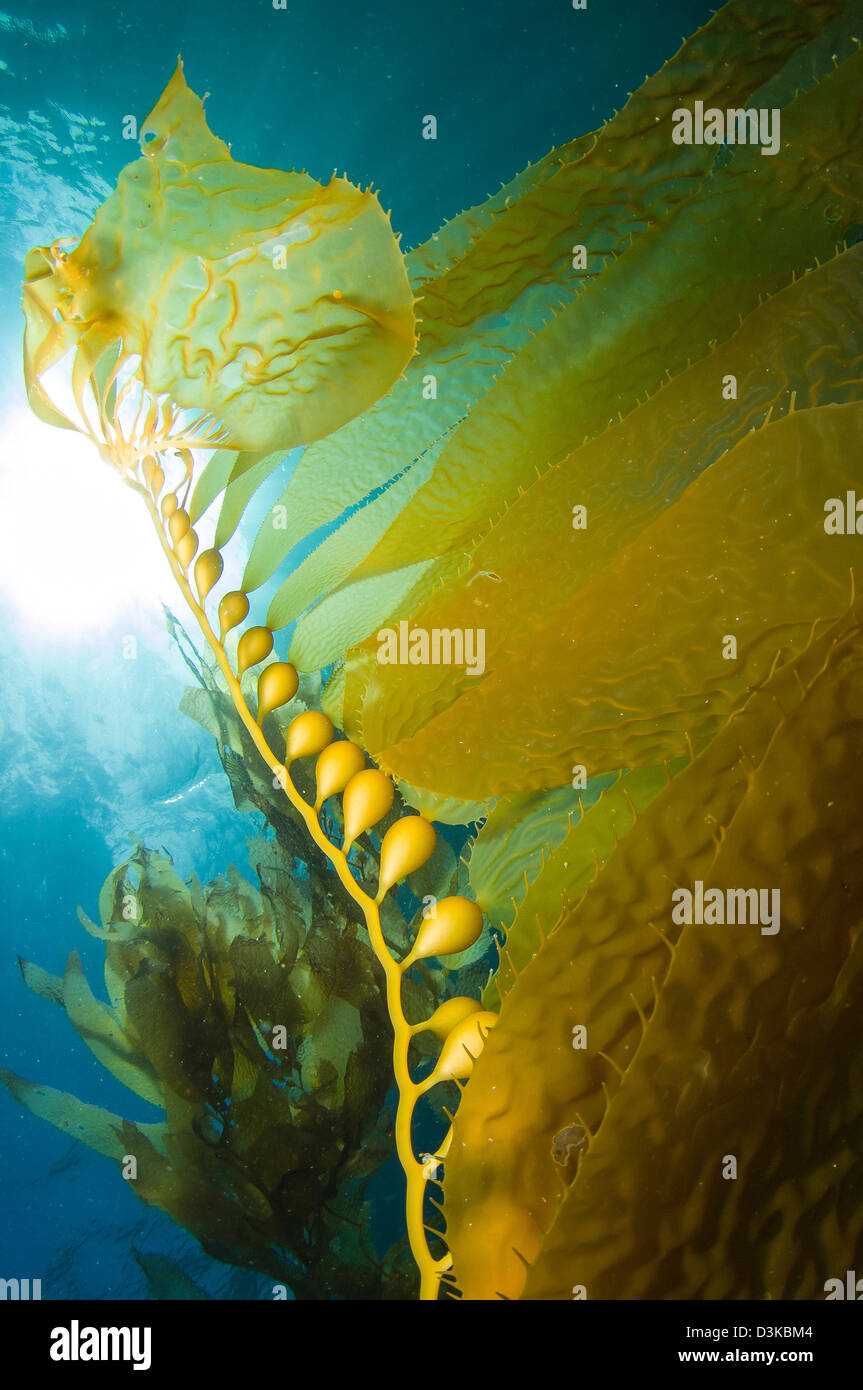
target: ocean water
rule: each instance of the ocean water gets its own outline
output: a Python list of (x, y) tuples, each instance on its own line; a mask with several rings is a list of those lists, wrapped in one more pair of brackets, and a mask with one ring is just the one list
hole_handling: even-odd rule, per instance
[[(230, 141), (234, 158), (265, 167), (302, 169), (323, 180), (336, 168), (360, 185), (374, 184), (407, 248), (426, 240), (447, 217), (480, 200), (552, 147), (600, 125), (712, 12), (708, 3), (599, 3), (576, 12), (566, 0), (441, 0), (429, 6), (390, 0), (365, 6), (330, 0), (315, 5), (152, 0), (147, 5), (61, 4), (46, 0), (0, 12), (0, 663), (0, 1061), (11, 1070), (146, 1122), (157, 1117), (104, 1073), (59, 1011), (22, 987), (16, 954), (61, 975), (70, 949), (78, 949), (91, 982), (100, 978), (102, 951), (75, 920), (79, 904), (92, 917), (103, 878), (129, 853), (130, 837), (169, 847), (180, 873), (207, 881), (231, 863), (248, 873), (246, 842), (261, 821), (236, 811), (209, 737), (176, 709), (188, 676), (166, 632), (160, 602), (176, 605), (172, 583), (146, 524), (85, 442), (38, 423), (28, 411), (22, 383), (20, 285), (26, 251), (62, 236), (79, 237), (138, 147), (123, 138), (125, 119), (148, 114), (181, 55), (192, 89), (209, 94), (205, 108), (212, 130)], [(134, 1250), (170, 1256), (206, 1293), (268, 1298), (272, 1281), (213, 1261), (165, 1216), (139, 1203), (112, 1164), (29, 1115), (0, 1088), (0, 1277), (41, 1278), (44, 1299), (149, 1297)], [(438, 140), (422, 141), (421, 120), (429, 112), (438, 116)], [(123, 656), (130, 636), (138, 643), (134, 662)]]

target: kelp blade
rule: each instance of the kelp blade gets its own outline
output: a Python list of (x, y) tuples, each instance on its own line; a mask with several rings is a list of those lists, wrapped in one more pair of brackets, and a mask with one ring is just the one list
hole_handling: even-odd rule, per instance
[[(858, 695), (863, 651), (860, 600), (851, 612), (769, 682), (706, 750), (649, 805), (576, 908), (570, 911), (509, 992), (459, 1107), (445, 1181), (447, 1231), (460, 1287), (468, 1298), (571, 1297), (572, 1284), (586, 1285), (588, 1297), (818, 1297), (818, 1268), (790, 1236), (798, 1219), (823, 1245), (824, 1259), (842, 1259), (860, 1224), (845, 1232), (855, 1162), (851, 1135), (859, 1129), (863, 1093), (834, 1062), (850, 1045), (851, 1003), (861, 994), (858, 910), (862, 835), (852, 809), (863, 762), (863, 726)], [(771, 886), (781, 892), (781, 930), (765, 934), (758, 925), (674, 925), (671, 892), (701, 879), (706, 888)], [(822, 1136), (814, 1122), (793, 1133), (802, 1077), (812, 1093), (801, 1103), (832, 1115)], [(722, 1181), (723, 1154), (738, 1154), (739, 1182)], [(829, 1148), (841, 1163), (824, 1189), (823, 1155)], [(765, 1203), (779, 1211), (758, 1243)], [(846, 1215), (838, 1228), (828, 1214), (839, 1203)], [(777, 1117), (783, 1137), (776, 1145), (770, 1125)]]

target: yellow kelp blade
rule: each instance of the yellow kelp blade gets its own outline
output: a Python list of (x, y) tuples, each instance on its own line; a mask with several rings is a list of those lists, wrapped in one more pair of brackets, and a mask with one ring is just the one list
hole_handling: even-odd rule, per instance
[[(862, 127), (863, 54), (857, 53), (811, 91), (801, 94), (782, 114), (786, 143), (768, 163), (758, 149), (740, 146), (685, 205), (641, 237), (521, 352), (444, 450), (434, 476), (361, 568), (364, 573), (402, 562), (407, 532), (414, 534), (413, 559), (440, 553), (446, 546), (472, 536), (491, 511), (497, 498), (515, 495), (519, 483), (529, 483), (535, 465), (560, 456), (582, 436), (596, 433), (643, 392), (656, 390), (667, 372), (674, 374), (736, 328), (739, 314), (752, 311), (762, 294), (774, 292), (813, 261), (833, 255), (838, 230), (824, 214), (832, 203), (842, 229), (859, 220), (863, 206), (863, 175), (859, 155)], [(747, 239), (747, 257), (735, 253), (741, 237)], [(525, 404), (520, 412), (505, 409), (516, 398)], [(452, 510), (453, 494), (471, 503)]]
[[(482, 992), (485, 1008), (498, 1009), (503, 996), (514, 986), (518, 973), (531, 961), (570, 906), (578, 903), (602, 867), (656, 795), (660, 793), (685, 760), (681, 759), (666, 767), (637, 769), (595, 781), (603, 788), (595, 803), (580, 804), (563, 839), (545, 853), (540, 867), (517, 896), (507, 916), (507, 930), (498, 968)], [(475, 887), (476, 900), (487, 910), (482, 893)], [(470, 879), (474, 887), (472, 858)]]
[[(525, 1284), (525, 1299), (567, 1299), (577, 1281), (595, 1298), (637, 1295), (649, 1298), (751, 1299), (823, 1299), (825, 1275), (844, 1270), (863, 1239), (859, 1137), (863, 1105), (863, 1039), (859, 1025), (863, 994), (860, 912), (863, 864), (858, 795), (863, 767), (863, 725), (859, 697), (863, 652), (858, 635), (830, 653), (828, 669), (816, 678), (803, 705), (782, 724), (709, 871), (709, 884), (725, 892), (744, 884), (768, 884), (780, 903), (780, 931), (771, 937), (752, 925), (686, 926), (645, 1038), (579, 1168), (575, 1183)], [(623, 1215), (624, 1194), (638, 1191), (637, 1210)], [(832, 756), (822, 756), (826, 734)]]
[[(783, 147), (766, 160), (757, 149), (739, 146), (686, 203), (641, 235), (522, 349), (447, 442), (432, 473), (371, 552), (361, 558), (349, 577), (354, 579), (470, 548), (476, 536), (535, 479), (536, 471), (564, 457), (580, 440), (596, 435), (645, 396), (735, 331), (740, 319), (816, 261), (831, 258), (845, 231), (863, 218), (863, 173), (859, 157), (863, 120), (863, 55), (856, 54), (782, 112)], [(300, 621), (296, 639), (304, 644), (317, 619), (314, 608)], [(370, 631), (385, 624), (386, 613), (371, 614)]]
[[(824, 1197), (835, 1207), (863, 1109), (863, 1093), (846, 1046), (861, 997), (859, 918), (863, 843), (857, 814), (863, 742), (859, 696), (863, 650), (860, 599), (851, 613), (783, 668), (644, 811), (584, 897), (518, 977), (460, 1103), (445, 1178), (447, 1236), (459, 1285), (468, 1298), (572, 1297), (572, 1285), (586, 1285), (587, 1297), (815, 1297), (820, 1259), (800, 1260), (797, 1219), (809, 1223), (831, 1263), (855, 1237), (825, 1214)], [(675, 925), (672, 892), (707, 887), (779, 889), (779, 924)], [(785, 1219), (771, 1218), (770, 1258), (735, 1258), (733, 1241), (749, 1242), (775, 1208)], [(820, 1106), (829, 1134), (816, 1119), (795, 1120), (795, 1107), (806, 1094), (804, 1116)], [(737, 1182), (721, 1181), (723, 1155), (737, 1155)], [(823, 1166), (828, 1148), (838, 1171)]]
[[(406, 259), (413, 286), (420, 294), (421, 335), (418, 354), (386, 400), (302, 457), (280, 501), (287, 518), (284, 530), (261, 527), (243, 581), (248, 590), (264, 582), (298, 540), (416, 463), (490, 390), (509, 360), (644, 230), (688, 198), (716, 159), (715, 146), (675, 147), (670, 138), (671, 112), (690, 95), (723, 106), (744, 106), (755, 89), (778, 71), (842, 6), (836, 3), (800, 4), (774, 0), (759, 15), (759, 41), (753, 44), (751, 7), (737, 0), (714, 15), (599, 131), (558, 149), (521, 175), (485, 205), (462, 216)], [(386, 493), (367, 507), (369, 527), (345, 536), (338, 574), (324, 580), (329, 588), (344, 579), (375, 545), (390, 518), (371, 518), (389, 499)], [(279, 612), (277, 626), (290, 621), (318, 595), (311, 586), (294, 596), (294, 608)], [(586, 269), (573, 268), (573, 241), (585, 244), (590, 254)], [(450, 227), (462, 253), (450, 257)]]
[[(407, 607), (391, 616), (430, 629), (455, 629), (481, 622), (486, 631), (486, 672), (529, 659), (524, 637), (540, 622), (567, 632), (579, 589), (678, 498), (681, 490), (751, 430), (792, 410), (859, 399), (863, 377), (863, 244), (858, 244), (805, 275), (757, 307), (726, 342), (666, 384), (646, 402), (538, 478), (486, 532), (473, 549), (470, 563), (419, 611)], [(422, 728), (431, 714), (464, 695), (475, 694), (478, 680), (462, 667), (385, 666), (366, 659), (379, 649), (376, 639), (348, 655), (341, 723), (349, 731), (359, 723), (371, 750), (402, 740)], [(734, 397), (722, 386), (733, 378)]]
[(73, 345), (81, 345), (95, 332), (122, 344), (122, 357), (141, 357), (136, 375), (152, 398), (166, 393), (173, 405), (205, 413), (227, 429), (230, 448), (264, 453), (317, 439), (368, 407), (399, 375), (414, 351), (413, 298), (396, 238), (376, 197), (335, 176), (325, 187), (303, 173), (259, 169), (233, 161), (227, 146), (208, 131), (200, 99), (189, 91), (180, 65), (142, 129), (143, 156), (122, 171), (117, 186), (74, 251), (47, 247), (27, 260), (25, 365), (31, 394), (39, 394), (38, 378)]
[[(845, 497), (849, 461), (863, 448), (863, 403), (797, 412), (749, 434), (694, 482), (606, 568), (575, 593), (568, 621), (523, 632), (524, 648), (520, 661), (504, 664), (414, 734), (389, 747), (377, 748), (369, 721), (364, 728), (368, 749), (382, 768), (409, 782), (448, 795), (490, 796), (561, 783), (580, 764), (590, 777), (621, 767), (658, 766), (711, 738), (754, 685), (766, 677), (778, 649), (801, 650), (814, 619), (838, 616), (846, 604), (858, 551), (857, 536), (826, 533), (825, 501)], [(410, 696), (406, 679), (396, 721)]]

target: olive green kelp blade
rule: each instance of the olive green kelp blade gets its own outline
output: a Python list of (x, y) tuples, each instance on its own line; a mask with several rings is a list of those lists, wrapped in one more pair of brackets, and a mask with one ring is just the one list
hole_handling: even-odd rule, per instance
[(123, 1132), (138, 1134), (158, 1151), (164, 1153), (164, 1123), (134, 1125), (101, 1107), (82, 1102), (70, 1094), (48, 1086), (34, 1084), (5, 1069), (0, 1069), (0, 1081), (20, 1104), (35, 1115), (53, 1125), (71, 1138), (78, 1140), (96, 1152), (120, 1162), (129, 1151)]
[(165, 1256), (159, 1254), (140, 1251), (133, 1247), (132, 1253), (147, 1282), (151, 1297), (156, 1300), (187, 1301), (211, 1301), (211, 1296), (202, 1290), (187, 1276), (176, 1262)]
[[(592, 1298), (817, 1298), (828, 1275), (851, 1267), (863, 1252), (859, 1136), (863, 1105), (863, 1053), (857, 1018), (863, 998), (863, 832), (857, 812), (863, 765), (863, 600), (773, 677), (646, 809), (576, 907), (570, 910), (508, 994), (462, 1098), (445, 1173), (447, 1236), (458, 1283), (468, 1298), (572, 1298), (575, 1285)], [(699, 881), (704, 892), (734, 890), (737, 920), (672, 916), (681, 888), (697, 896)], [(769, 890), (747, 921), (741, 896), (749, 889)]]
[[(26, 1109), (121, 1165), (135, 1160), (135, 1172), (124, 1171), (137, 1198), (170, 1214), (217, 1257), (286, 1280), (297, 1297), (380, 1297), (385, 1287), (407, 1291), (403, 1275), (362, 1247), (369, 1215), (364, 1186), (392, 1152), (381, 1112), (391, 1079), (386, 1009), (369, 947), (320, 885), (315, 867), (297, 880), (297, 859), (271, 840), (251, 844), (261, 889), (245, 882), (235, 869), (205, 887), (180, 880), (168, 858), (139, 847), (131, 860), (111, 873), (100, 895), (101, 927), (84, 919), (87, 930), (105, 942), (109, 1008), (90, 993), (74, 951), (62, 981), (28, 962), (21, 965), (26, 984), (49, 1001), (62, 1004), (81, 1037), (116, 1078), (164, 1111), (161, 1124), (138, 1125), (67, 1094), (0, 1071), (0, 1080)], [(439, 1002), (426, 981), (415, 983), (412, 1003), (425, 1018)]]
[[(420, 350), (386, 400), (304, 455), (279, 502), (286, 512), (286, 527), (276, 532), (265, 521), (255, 541), (243, 585), (251, 589), (265, 581), (296, 542), (395, 478), (404, 510), (417, 488), (408, 473), (449, 430), (472, 432), (469, 412), (489, 408), (498, 419), (500, 391), (512, 398), (503, 372), (513, 357), (530, 350), (533, 339), (648, 228), (690, 197), (717, 158), (715, 146), (676, 147), (670, 139), (671, 113), (682, 101), (698, 98), (725, 106), (743, 104), (843, 7), (836, 3), (803, 5), (774, 0), (760, 19), (759, 41), (753, 44), (753, 21), (747, 6), (735, 0), (712, 19), (596, 133), (562, 147), (515, 180), (496, 201), (494, 214), (453, 260), (429, 279), (428, 254), (436, 239), (407, 257), (413, 285), (420, 291)], [(326, 572), (327, 589), (315, 588), (320, 573), (314, 567), (271, 612), (270, 623), (283, 626), (326, 591), (345, 579), (376, 545), (393, 519), (386, 512), (392, 501), (386, 492), (363, 507), (363, 527), (327, 544), (339, 566)], [(488, 453), (481, 462), (482, 476), (496, 488), (500, 461), (490, 468)], [(573, 242), (586, 246), (586, 266), (573, 257)], [(414, 542), (425, 548), (431, 538), (414, 536)], [(522, 461), (531, 477), (535, 460)], [(380, 563), (395, 566), (390, 551)]]
[(31, 963), (19, 959), (19, 964), (25, 984), (36, 993), (61, 1005), (78, 1033), (99, 1061), (123, 1084), (143, 1099), (158, 1107), (164, 1107), (164, 1090), (156, 1073), (141, 1052), (139, 1041), (127, 1032), (126, 1020), (94, 997), (85, 978), (78, 953), (72, 950), (62, 979), (52, 976)]

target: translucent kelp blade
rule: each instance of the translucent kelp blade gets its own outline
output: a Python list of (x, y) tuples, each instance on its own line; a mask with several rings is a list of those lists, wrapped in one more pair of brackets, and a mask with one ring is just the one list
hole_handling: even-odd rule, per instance
[[(817, 1297), (785, 1282), (800, 1245), (788, 1241), (774, 1276), (758, 1260), (729, 1260), (725, 1232), (707, 1234), (715, 1209), (704, 1164), (720, 1175), (722, 1154), (740, 1154), (740, 1175), (769, 1173), (770, 1203), (777, 1199), (773, 1160), (756, 1162), (753, 1150), (775, 1110), (759, 1089), (765, 1083), (793, 1086), (800, 1058), (782, 1039), (797, 1035), (796, 1016), (841, 986), (851, 938), (859, 925), (861, 830), (854, 808), (861, 777), (860, 675), (862, 602), (772, 679), (710, 745), (655, 798), (614, 852), (578, 907), (569, 911), (508, 994), (460, 1104), (445, 1177), (447, 1232), (459, 1285), (467, 1298), (566, 1297), (525, 1279), (572, 1178), (572, 1216), (556, 1249), (586, 1263), (569, 1283), (587, 1284), (588, 1297)], [(672, 891), (698, 882), (743, 888), (771, 885), (781, 888), (781, 931), (768, 937), (756, 925), (676, 926), (672, 921)], [(825, 1063), (846, 1053), (815, 1025), (804, 1030), (822, 1077), (812, 1097), (835, 1085), (844, 1090), (849, 1073)], [(769, 1141), (772, 1156), (805, 1153), (783, 1130)], [(826, 1107), (859, 1126), (860, 1090), (843, 1103)], [(745, 1208), (761, 1227), (764, 1194), (746, 1186)], [(740, 1284), (722, 1290), (699, 1283), (712, 1266)], [(750, 1131), (751, 1079), (757, 1076), (758, 1125)], [(737, 1240), (750, 1228), (738, 1211), (732, 1223)], [(697, 1260), (697, 1278), (689, 1259), (668, 1254), (677, 1244)], [(725, 1101), (743, 1106), (727, 1129)], [(820, 1178), (811, 1190), (816, 1202), (825, 1191)], [(821, 1267), (807, 1255), (808, 1278)], [(644, 1085), (650, 1108), (635, 1096)], [(574, 1030), (586, 1028), (585, 1047)]]
[(800, 649), (815, 619), (839, 615), (846, 603), (857, 558), (857, 536), (825, 531), (825, 499), (846, 497), (847, 461), (863, 449), (863, 405), (857, 403), (798, 412), (748, 435), (698, 479), (606, 569), (580, 589), (568, 621), (525, 632), (521, 660), (498, 668), (407, 740), (379, 750), (364, 727), (368, 747), (382, 767), (410, 782), (449, 795), (490, 796), (561, 783), (575, 764), (584, 764), (590, 777), (619, 767), (656, 766), (711, 738), (752, 685), (765, 678), (778, 649)]
[(596, 132), (590, 132), (551, 150), (542, 158), (532, 163), (483, 201), (450, 218), (427, 240), (411, 250), (405, 258), (411, 284), (418, 294), (429, 281), (438, 281), (458, 263), (464, 261), (472, 249), (489, 228), (496, 224), (513, 204), (536, 191), (559, 171), (561, 164), (574, 162), (590, 149), (596, 138)]
[(441, 456), (434, 473), (356, 573), (365, 575), (404, 564), (408, 551), (414, 561), (469, 542), (491, 516), (533, 480), (536, 469), (563, 458), (582, 438), (594, 436), (641, 398), (735, 332), (740, 317), (815, 262), (831, 258), (846, 229), (863, 218), (863, 56), (859, 52), (782, 112), (782, 144), (777, 154), (765, 158), (757, 147), (737, 147), (685, 205), (643, 235), (524, 348), (456, 433)]
[[(481, 399), (509, 361), (555, 313), (639, 233), (689, 196), (715, 159), (715, 146), (675, 147), (670, 138), (670, 113), (687, 97), (738, 106), (840, 7), (836, 4), (802, 5), (775, 0), (764, 20), (758, 43), (752, 43), (753, 21), (746, 4), (727, 5), (642, 87), (597, 135), (551, 153), (543, 163), (544, 177), (525, 190), (518, 186), (494, 219), (445, 273), (422, 285), (420, 352), (384, 401), (329, 440), (305, 451), (282, 499), (287, 511), (287, 526), (280, 534), (285, 554), (306, 535), (404, 470)], [(246, 575), (249, 588), (264, 582), (279, 561), (272, 548)], [(572, 270), (573, 228), (590, 253), (589, 271)], [(353, 562), (364, 559), (358, 545)]]
[[(773, 0), (755, 18), (742, 0), (731, 0), (681, 46), (681, 50), (641, 86), (599, 131), (550, 153), (543, 166), (556, 156), (558, 167), (519, 196), (507, 198), (506, 206), (464, 255), (423, 291), (423, 320), (434, 338), (463, 330), (467, 309), (473, 316), (508, 311), (524, 290), (536, 283), (558, 281), (567, 292), (572, 292), (572, 246), (575, 230), (592, 255), (591, 276), (615, 251), (621, 231), (633, 237), (687, 199), (713, 165), (716, 151), (707, 144), (676, 148), (670, 138), (670, 118), (680, 104), (697, 99), (720, 108), (745, 103), (758, 86), (780, 75), (789, 59), (845, 7), (841, 2), (811, 5), (794, 0)], [(822, 76), (832, 69), (831, 58), (822, 59)]]
[[(121, 1161), (129, 1151), (122, 1137), (123, 1126), (127, 1123), (122, 1118), (100, 1107), (82, 1102), (70, 1094), (47, 1086), (34, 1084), (5, 1069), (0, 1069), (0, 1079), (15, 1099), (33, 1114), (46, 1121), (64, 1133), (107, 1157)], [(164, 1124), (142, 1124), (131, 1128), (159, 1147), (163, 1144)]]
[(232, 449), (267, 453), (317, 439), (368, 407), (398, 376), (414, 351), (413, 299), (397, 240), (375, 196), (335, 177), (325, 187), (302, 173), (258, 169), (232, 160), (227, 146), (208, 131), (200, 100), (189, 90), (180, 65), (142, 129), (143, 157), (128, 166), (77, 247), (68, 254), (52, 248), (28, 259), (25, 303), (31, 303), (25, 358), (28, 380), (56, 361), (71, 337), (81, 340), (93, 330), (116, 335), (126, 355), (140, 355), (139, 380), (154, 401), (165, 393), (175, 406), (193, 409), (222, 423)]
[[(433, 450), (390, 486), (379, 500), (356, 511), (336, 532), (324, 539), (281, 584), (268, 608), (267, 625), (276, 630), (288, 625), (324, 594), (332, 593), (354, 568), (354, 554), (371, 548), (409, 499), (430, 476), (438, 450)], [(265, 521), (256, 541), (256, 549), (262, 539), (281, 536), (270, 521)], [(302, 638), (297, 641), (296, 652), (301, 652)], [(312, 669), (302, 659), (303, 669)], [(244, 588), (249, 587), (244, 575)]]
[[(444, 589), (466, 566), (466, 557), (458, 554), (445, 557), (444, 561), (426, 560), (391, 573), (350, 580), (305, 612), (297, 622), (291, 645), (291, 658), (301, 669), (313, 671), (339, 659), (345, 650), (361, 642), (370, 629), (378, 632), (384, 614), (418, 611), (438, 591)], [(345, 703), (344, 712), (355, 730), (361, 721), (354, 703), (358, 686), (364, 687), (363, 665), (354, 666), (353, 659), (355, 655), (373, 665), (377, 655), (361, 647), (351, 654), (351, 674), (350, 704)]]
[[(657, 391), (666, 375), (680, 372), (734, 332), (741, 315), (756, 309), (760, 296), (775, 293), (817, 259), (832, 257), (840, 232), (863, 217), (863, 169), (861, 163), (863, 56), (857, 56), (793, 105), (799, 127), (775, 160), (741, 149), (678, 217), (645, 234), (523, 350), (444, 448), (430, 481), (419, 490), (375, 548), (349, 577), (353, 580), (437, 555), (442, 568), (450, 555), (468, 550), (493, 516), (512, 504), (543, 468), (566, 455), (573, 439), (600, 435), (618, 412), (633, 409), (639, 397)], [(369, 612), (370, 632), (388, 624), (392, 612)], [(303, 619), (310, 642), (314, 642), (315, 609)], [(750, 249), (742, 259), (733, 243), (740, 234)], [(689, 265), (694, 282), (680, 279), (678, 266)], [(395, 609), (404, 618), (407, 587)], [(327, 661), (342, 654), (323, 647)], [(757, 199), (750, 179), (759, 174)], [(821, 161), (826, 148), (830, 169)]]
[[(670, 381), (634, 411), (537, 478), (490, 527), (474, 547), (470, 561), (418, 611), (411, 600), (383, 618), (386, 625), (406, 618), (426, 629), (456, 630), (482, 622), (485, 632), (487, 673), (526, 659), (525, 636), (540, 623), (568, 632), (579, 590), (681, 494), (681, 490), (751, 430), (796, 409), (853, 401), (863, 395), (863, 244), (858, 244), (802, 277), (755, 309), (726, 343)], [(342, 725), (349, 733), (360, 725), (372, 750), (411, 736), (437, 711), (476, 691), (478, 680), (460, 667), (385, 666), (367, 660), (379, 650), (376, 636), (361, 650), (347, 654)], [(733, 379), (736, 395), (729, 399), (722, 385)], [(582, 508), (584, 525), (576, 525), (575, 507)]]
[[(565, 837), (572, 817), (579, 815), (579, 793), (570, 785), (539, 792), (523, 793), (510, 798), (502, 798), (493, 807), (471, 846), (468, 861), (471, 891), (484, 913), (496, 927), (512, 921), (515, 903), (523, 897), (527, 886), (541, 870), (545, 854)], [(590, 801), (600, 793), (600, 784), (584, 793)]]
[(582, 802), (563, 838), (544, 858), (540, 870), (518, 896), (517, 911), (509, 910), (505, 946), (497, 969), (482, 994), (485, 1007), (496, 1010), (517, 979), (517, 975), (533, 958), (569, 908), (578, 903), (601, 868), (645, 810), (687, 760), (680, 759), (665, 767), (637, 769), (594, 781), (589, 786), (602, 788), (598, 800)]
[[(198, 474), (188, 507), (191, 523), (195, 524), (230, 483), (241, 477), (265, 457), (259, 452), (244, 453), (220, 448), (211, 457)], [(224, 500), (220, 508), (220, 514), (224, 509)], [(282, 457), (281, 451), (275, 458)]]
[[(841, 3), (815, 7), (778, 0), (755, 21), (745, 5), (734, 0), (692, 36), (655, 76), (648, 79), (595, 135), (558, 151), (559, 165), (553, 176), (508, 205), (462, 259), (423, 292), (423, 337), (439, 338), (463, 330), (466, 306), (474, 318), (510, 310), (525, 290), (538, 284), (557, 281), (568, 297), (619, 253), (628, 242), (689, 198), (713, 165), (716, 151), (708, 145), (675, 146), (670, 139), (670, 115), (683, 102), (696, 99), (723, 107), (746, 101), (758, 85), (779, 72), (798, 47), (819, 32), (819, 24), (842, 9)], [(574, 231), (590, 254), (587, 275), (573, 270)], [(757, 28), (764, 43), (752, 44), (751, 37)]]
[(214, 542), (215, 547), (221, 547), (231, 538), (240, 522), (246, 507), (257, 490), (273, 472), (283, 458), (283, 453), (279, 451), (274, 453), (256, 454), (243, 453), (239, 456), (233, 468), (221, 502)]
[(426, 560), (394, 572), (373, 576), (329, 595), (298, 623), (290, 649), (290, 659), (300, 670), (309, 671), (319, 670), (332, 659), (330, 654), (343, 651), (357, 642), (368, 630), (370, 617), (381, 611), (389, 612), (406, 588), (410, 590), (432, 562)]

